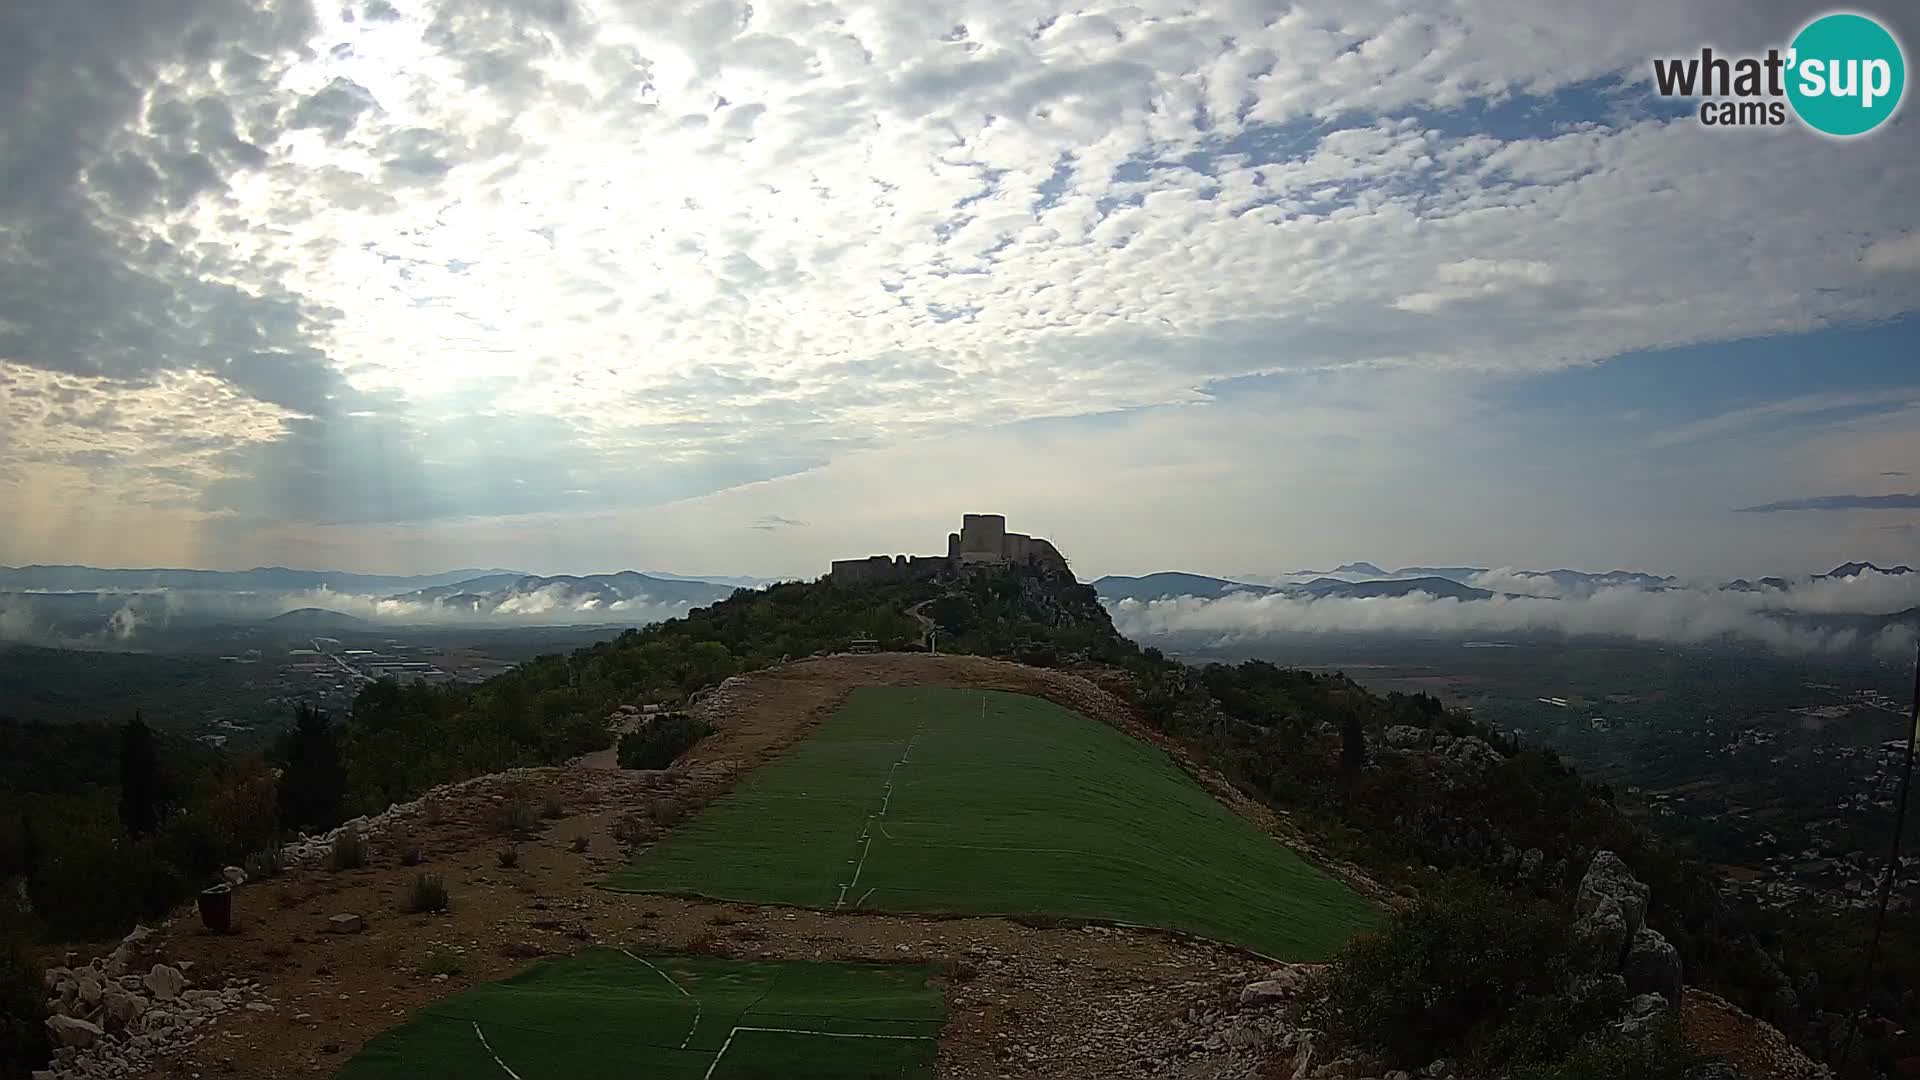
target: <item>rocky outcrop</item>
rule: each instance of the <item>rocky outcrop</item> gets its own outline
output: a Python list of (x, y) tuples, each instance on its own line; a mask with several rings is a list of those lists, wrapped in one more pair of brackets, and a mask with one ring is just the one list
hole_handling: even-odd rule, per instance
[(1635, 878), (1623, 861), (1611, 851), (1602, 850), (1595, 854), (1580, 884), (1575, 901), (1576, 915), (1585, 917), (1597, 909), (1603, 900), (1611, 899), (1617, 903), (1626, 925), (1626, 935), (1630, 940), (1644, 925), (1650, 888)]
[(1627, 982), (1629, 989), (1641, 994), (1658, 994), (1671, 1005), (1679, 1004), (1682, 987), (1682, 968), (1677, 949), (1655, 930), (1643, 926), (1631, 939), (1624, 959), (1621, 963), (1620, 972)]
[(138, 927), (107, 956), (78, 966), (69, 953), (69, 965), (48, 968), (44, 975), (50, 1015), (46, 1026), (56, 1052), (49, 1068), (35, 1072), (36, 1080), (72, 1080), (148, 1076), (162, 1055), (205, 1039), (221, 1015), (239, 1009), (271, 1010), (258, 984), (229, 979), (220, 990), (194, 987), (189, 964), (152, 963), (142, 975), (135, 964), (152, 950), (152, 931)]
[(1381, 738), (1387, 747), (1399, 750), (1413, 749), (1422, 747), (1427, 743), (1429, 736), (1427, 729), (1411, 725), (1394, 725), (1386, 728)]

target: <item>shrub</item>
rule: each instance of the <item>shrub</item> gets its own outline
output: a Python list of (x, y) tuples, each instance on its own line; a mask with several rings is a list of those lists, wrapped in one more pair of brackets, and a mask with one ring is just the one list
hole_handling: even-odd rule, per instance
[(619, 743), (618, 760), (621, 768), (653, 770), (666, 768), (712, 730), (711, 725), (686, 714), (668, 714), (657, 718), (640, 731), (623, 735)]
[(449, 895), (443, 879), (437, 875), (422, 873), (416, 876), (411, 887), (409, 904), (410, 910), (419, 913), (442, 912), (449, 908)]
[(685, 948), (686, 953), (698, 955), (713, 955), (723, 952), (723, 947), (720, 941), (711, 932), (701, 931), (693, 936), (688, 942)]
[(497, 850), (496, 855), (499, 867), (508, 869), (517, 867), (520, 859), (520, 852), (517, 845), (510, 845)]
[(368, 856), (366, 840), (358, 829), (344, 829), (336, 835), (331, 848), (330, 861), (332, 868), (337, 871), (363, 868), (366, 864)]
[(548, 819), (557, 819), (565, 816), (564, 809), (564, 804), (558, 792), (549, 790), (544, 794), (541, 807), (541, 816)]
[(25, 1080), (32, 1072), (45, 1066), (50, 1059), (51, 1049), (45, 1024), (47, 1017), (45, 990), (41, 973), (26, 957), (18, 941), (8, 940), (0, 949), (0, 1078), (7, 1080)]
[(413, 867), (423, 861), (424, 855), (421, 847), (417, 840), (410, 839), (403, 844), (398, 855), (400, 863), (404, 866)]
[(1688, 1080), (1705, 1060), (1687, 1041), (1677, 1020), (1670, 1015), (1645, 1035), (1636, 1037), (1610, 1033), (1583, 1043), (1563, 1060), (1553, 1064), (1527, 1067), (1513, 1073), (1513, 1080)]
[(664, 796), (653, 799), (650, 805), (649, 815), (654, 823), (663, 829), (672, 827), (686, 816), (688, 808), (682, 800), (671, 797)]
[(534, 806), (529, 802), (520, 798), (512, 798), (499, 806), (494, 821), (495, 832), (506, 834), (516, 834), (521, 835), (533, 833), (539, 828), (539, 816)]
[(274, 844), (256, 851), (245, 857), (243, 867), (250, 881), (266, 880), (278, 877), (285, 869), (285, 861), (281, 846)]
[(615, 824), (613, 830), (615, 837), (627, 849), (636, 848), (651, 842), (658, 837), (658, 829), (649, 817), (636, 814), (629, 814), (619, 819)]
[[(1383, 930), (1358, 937), (1344, 947), (1329, 966), (1322, 1008), (1327, 1025), (1337, 1039), (1413, 1065), (1487, 1045), (1490, 1054), (1529, 1044), (1519, 1031), (1496, 1037), (1503, 1024), (1535, 1018), (1534, 1006), (1521, 1007), (1531, 998), (1551, 997), (1569, 973), (1570, 918), (1545, 902), (1523, 900), (1497, 891), (1478, 879), (1455, 874), (1418, 901), (1411, 909), (1395, 913)], [(1539, 1023), (1553, 1022), (1552, 1009), (1538, 1008)]]
[(461, 959), (454, 953), (438, 949), (430, 949), (421, 962), (420, 973), (427, 976), (445, 975), (450, 977), (460, 975), (464, 969)]
[(584, 833), (574, 837), (570, 844), (571, 850), (577, 853), (584, 853), (588, 850), (590, 843), (590, 836)]
[(973, 964), (964, 958), (956, 957), (951, 957), (942, 962), (942, 973), (949, 981), (957, 984), (970, 981), (977, 976), (978, 970)]

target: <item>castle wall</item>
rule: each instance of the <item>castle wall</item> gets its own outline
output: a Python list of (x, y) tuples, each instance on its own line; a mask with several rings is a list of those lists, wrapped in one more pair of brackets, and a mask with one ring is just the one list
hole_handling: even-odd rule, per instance
[(1024, 534), (1006, 532), (1003, 514), (966, 514), (961, 532), (948, 534), (947, 556), (874, 555), (863, 559), (834, 560), (829, 577), (836, 583), (851, 585), (919, 581), (959, 567), (1013, 563), (1051, 563), (1064, 568), (1065, 560), (1049, 541)]

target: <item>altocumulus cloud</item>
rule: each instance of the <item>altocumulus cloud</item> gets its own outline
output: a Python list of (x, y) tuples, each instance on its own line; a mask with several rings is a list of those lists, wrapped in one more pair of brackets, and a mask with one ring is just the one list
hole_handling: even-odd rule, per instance
[[(1797, 133), (1704, 133), (1647, 104), (1646, 60), (1710, 40), (1730, 50), (1777, 44), (1805, 13), (1788, 2), (1602, 5), (1470, 0), (1423, 12), (1369, 0), (1194, 4), (1154, 0), (1114, 13), (1033, 0), (757, 2), (174, 0), (163, 5), (17, 0), (0, 13), (0, 229), (0, 376), (61, 400), (35, 406), (32, 438), (0, 438), (0, 495), (58, 488), (116, 507), (154, 498), (246, 551), (247, 536), (292, 524), (438, 521), (660, 503), (804, 470), (858, 450), (1004, 422), (1200, 400), (1214, 382), (1294, 368), (1533, 370), (1590, 363), (1626, 352), (1893, 317), (1914, 309), (1911, 252), (1920, 210), (1904, 189), (1917, 131), (1908, 118), (1842, 152)], [(73, 453), (89, 418), (113, 435), (103, 453)], [(1493, 107), (1540, 118), (1519, 127), (1478, 122)], [(1831, 259), (1833, 237), (1860, 237), (1848, 258)]]

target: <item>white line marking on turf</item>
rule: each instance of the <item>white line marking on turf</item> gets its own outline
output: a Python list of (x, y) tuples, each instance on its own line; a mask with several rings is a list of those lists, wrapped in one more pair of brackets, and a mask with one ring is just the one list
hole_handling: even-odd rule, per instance
[[(924, 719), (903, 748), (902, 757), (890, 767), (883, 789), (883, 804), (877, 814), (868, 816), (859, 839), (863, 841), (863, 848), (852, 879), (847, 883), (842, 884), (834, 906), (836, 910), (844, 907), (846, 895), (849, 889), (857, 885), (871, 846), (871, 831), (874, 824), (878, 821), (881, 833), (889, 839), (894, 839), (886, 828), (884, 819), (888, 811), (896, 772), (900, 765), (907, 763), (913, 745), (924, 730), (926, 723)], [(869, 889), (867, 896), (874, 890)]]
[(686, 1049), (698, 1027), (703, 1009), (701, 1001), (676, 982), (669, 974), (649, 961), (623, 948), (619, 951), (646, 966), (658, 974), (684, 996), (693, 1001), (696, 1009), (694, 1019), (680, 1047), (682, 1050)]
[(870, 887), (859, 899), (855, 904), (856, 909), (862, 906), (866, 899), (870, 897), (877, 887)]
[(730, 1031), (702, 1080), (711, 1080), (718, 1065), (736, 1035), (743, 1032), (780, 1033), (839, 1038), (854, 1038), (907, 1041), (932, 1041), (934, 1036), (830, 1032), (802, 1029), (749, 1026), (735, 1026)]
[(513, 1080), (522, 1080), (513, 1069), (506, 1065), (492, 1048), (478, 1024), (474, 1022), (472, 1026), (476, 1035), (483, 1046), (499, 1067)]

